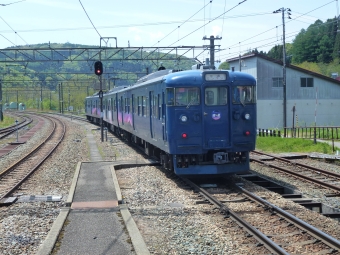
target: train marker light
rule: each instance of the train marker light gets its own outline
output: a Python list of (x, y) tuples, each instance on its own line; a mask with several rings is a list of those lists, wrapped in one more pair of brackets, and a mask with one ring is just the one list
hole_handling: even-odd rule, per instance
[(250, 114), (248, 113), (247, 112), (244, 116), (245, 119), (248, 120), (250, 119)]
[(182, 138), (187, 138), (187, 134), (185, 133), (183, 133), (182, 136)]
[(186, 122), (188, 120), (187, 116), (183, 115), (182, 116), (181, 114), (180, 119), (182, 122)]
[(98, 75), (98, 76), (103, 74), (103, 66), (101, 61), (96, 61), (94, 65), (94, 70), (96, 75)]
[(247, 136), (251, 135), (250, 134), (250, 131), (246, 131), (245, 134)]

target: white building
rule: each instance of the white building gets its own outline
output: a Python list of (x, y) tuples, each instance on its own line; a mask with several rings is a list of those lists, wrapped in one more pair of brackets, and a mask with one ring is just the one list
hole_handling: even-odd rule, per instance
[[(286, 121), (287, 127), (292, 127), (294, 118), (294, 127), (315, 126), (340, 126), (340, 81), (332, 78), (291, 65), (287, 64), (286, 67)], [(251, 54), (240, 58), (228, 59), (227, 61), (230, 65), (230, 69), (248, 73), (255, 77), (257, 81), (257, 128), (283, 128), (284, 122), (284, 112), (283, 67), (282, 62), (267, 57), (259, 54)], [(295, 105), (295, 116), (293, 116), (293, 108)]]

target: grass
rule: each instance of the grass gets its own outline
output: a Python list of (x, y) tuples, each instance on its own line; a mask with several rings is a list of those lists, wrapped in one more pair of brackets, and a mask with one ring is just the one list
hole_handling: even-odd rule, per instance
[[(267, 137), (257, 137), (256, 145), (256, 149), (261, 151), (278, 153), (281, 152), (316, 152), (328, 154), (334, 154), (332, 147), (332, 145), (325, 142), (317, 142), (315, 145), (313, 140), (294, 138)], [(335, 147), (334, 150), (340, 150), (340, 148)]]
[(3, 128), (8, 127), (15, 124), (15, 118), (10, 117), (6, 116), (4, 116), (4, 118), (2, 122), (0, 120), (0, 128)]

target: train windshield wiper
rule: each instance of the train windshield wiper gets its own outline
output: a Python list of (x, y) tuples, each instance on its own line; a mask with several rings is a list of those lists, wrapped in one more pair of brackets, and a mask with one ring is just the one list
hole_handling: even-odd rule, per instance
[(195, 99), (196, 98), (192, 98), (191, 100), (186, 107), (187, 108), (188, 108), (194, 103)]

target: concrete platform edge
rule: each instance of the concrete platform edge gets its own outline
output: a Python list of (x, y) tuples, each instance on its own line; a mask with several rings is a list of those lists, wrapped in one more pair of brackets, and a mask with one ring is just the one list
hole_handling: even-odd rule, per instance
[(52, 251), (59, 235), (70, 211), (70, 206), (71, 206), (75, 190), (82, 162), (78, 162), (73, 179), (71, 185), (68, 198), (67, 199), (66, 204), (67, 208), (61, 208), (59, 214), (43, 243), (40, 247), (37, 253), (39, 255), (49, 255)]
[[(120, 211), (126, 227), (130, 236), (132, 244), (137, 255), (150, 255), (150, 253), (138, 228), (129, 211), (127, 206), (125, 205), (120, 205)], [(122, 197), (114, 167), (115, 166), (111, 166), (111, 171), (114, 184), (118, 200), (121, 201)]]
[(64, 223), (66, 220), (70, 210), (69, 208), (62, 208), (57, 218), (53, 224), (52, 227), (49, 232), (43, 243), (39, 248), (37, 255), (50, 255), (54, 247), (58, 237), (63, 227)]
[(78, 179), (81, 166), (81, 164), (84, 162), (78, 162), (75, 172), (70, 188), (69, 194), (66, 202), (66, 206), (69, 207), (71, 206), (73, 200), (74, 194), (76, 187), (77, 181)]

